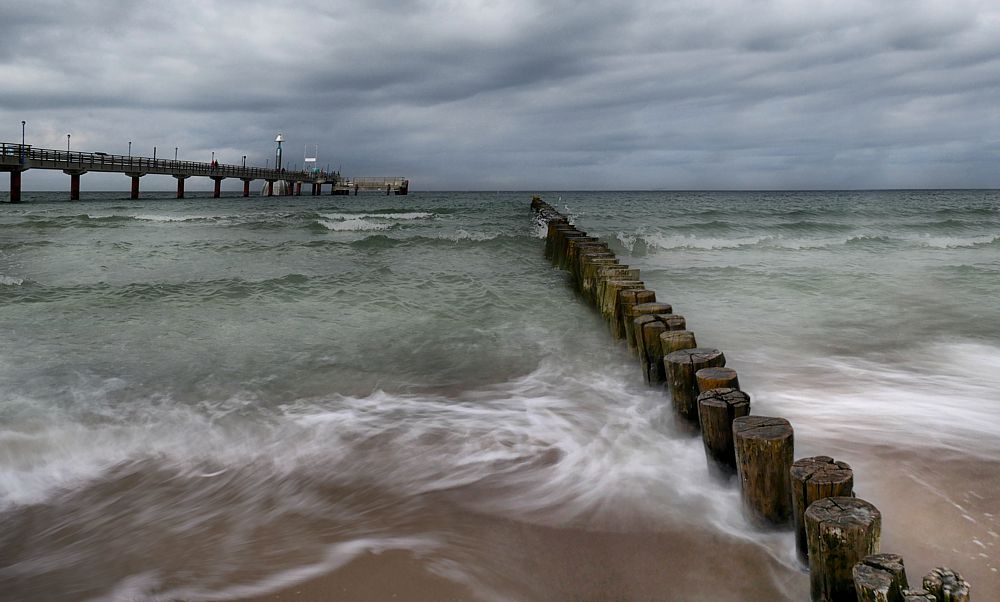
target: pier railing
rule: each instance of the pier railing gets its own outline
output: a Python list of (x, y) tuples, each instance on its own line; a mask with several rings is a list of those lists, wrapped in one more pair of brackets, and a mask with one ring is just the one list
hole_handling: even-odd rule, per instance
[(11, 167), (72, 170), (134, 174), (152, 174), (294, 181), (299, 182), (337, 182), (340, 174), (323, 171), (317, 172), (301, 170), (290, 170), (226, 164), (165, 159), (133, 155), (119, 155), (100, 152), (82, 152), (40, 148), (29, 145), (0, 143), (0, 165)]

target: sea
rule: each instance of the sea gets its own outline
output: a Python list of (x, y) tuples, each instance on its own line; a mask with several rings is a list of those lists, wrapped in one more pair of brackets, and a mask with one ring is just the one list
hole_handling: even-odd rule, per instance
[[(736, 484), (709, 471), (700, 440), (675, 421), (666, 392), (644, 384), (638, 362), (543, 255), (545, 231), (528, 208), (533, 192), (414, 192), (407, 196), (250, 197), (149, 193), (133, 202), (124, 189), (67, 202), (67, 192), (25, 192), (23, 205), (0, 204), (0, 596), (9, 601), (162, 600), (661, 600), (760, 601), (808, 599), (808, 575), (797, 559), (790, 531), (757, 528), (743, 515)], [(796, 456), (829, 455), (854, 467), (856, 494), (882, 511), (882, 551), (902, 554), (912, 584), (935, 565), (955, 568), (971, 583), (974, 600), (1000, 600), (1000, 190), (809, 192), (538, 192), (588, 234), (601, 237), (694, 331), (700, 345), (722, 350), (751, 398), (752, 413), (787, 418), (795, 429)]]

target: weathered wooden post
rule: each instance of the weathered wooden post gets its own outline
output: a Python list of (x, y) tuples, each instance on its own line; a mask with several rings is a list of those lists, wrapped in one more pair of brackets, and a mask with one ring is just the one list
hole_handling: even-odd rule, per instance
[(602, 266), (597, 269), (594, 287), (593, 303), (598, 310), (604, 317), (605, 298), (607, 294), (607, 283), (614, 280), (627, 280), (638, 281), (638, 276), (639, 270), (631, 268), (627, 265), (610, 265), (608, 266)]
[(574, 237), (568, 239), (560, 268), (566, 270), (570, 270), (580, 247), (586, 244), (592, 244), (604, 245), (596, 237), (586, 236)]
[[(648, 314), (637, 316), (633, 321), (633, 331), (645, 382), (656, 385), (665, 382), (665, 369), (663, 363), (664, 354), (660, 338), (663, 333), (673, 330), (683, 330), (685, 325), (684, 317), (672, 314)], [(692, 348), (696, 346), (692, 335), (689, 346), (683, 348)], [(674, 347), (671, 352), (680, 349)]]
[(593, 238), (587, 236), (585, 232), (576, 230), (571, 232), (564, 232), (561, 237), (560, 242), (554, 250), (553, 265), (558, 268), (563, 269), (565, 265), (565, 260), (568, 250), (570, 241), (576, 239), (584, 239)]
[(561, 228), (570, 228), (571, 226), (565, 220), (559, 221), (548, 221), (547, 227), (546, 242), (545, 241), (544, 255), (546, 259), (551, 259), (552, 254), (558, 231)]
[[(612, 335), (616, 340), (627, 339), (627, 330), (625, 326), (625, 317), (631, 308), (637, 305), (649, 304), (656, 301), (656, 294), (654, 291), (645, 289), (620, 290), (617, 308), (618, 315), (612, 321)], [(634, 348), (634, 339), (633, 344), (630, 348)]]
[(619, 292), (623, 290), (635, 290), (644, 289), (645, 285), (637, 276), (638, 270), (627, 270), (616, 275), (611, 279), (603, 281), (599, 284), (599, 289), (602, 293), (600, 301), (600, 308), (602, 316), (611, 328), (613, 326), (613, 321), (617, 311), (619, 296)]
[(609, 267), (618, 265), (619, 260), (616, 258), (586, 258), (582, 270), (582, 277), (581, 292), (584, 298), (594, 305), (598, 280), (598, 270), (603, 267)]
[(658, 302), (653, 299), (648, 301), (636, 303), (632, 305), (622, 307), (622, 318), (621, 323), (628, 348), (634, 351), (638, 351), (637, 332), (634, 327), (635, 319), (640, 316), (647, 315), (668, 315), (672, 313), (672, 306), (668, 303)]
[(552, 262), (557, 248), (561, 243), (564, 233), (569, 232), (576, 232), (576, 228), (566, 221), (551, 222), (547, 234), (546, 257)]
[(728, 367), (712, 367), (701, 369), (695, 374), (698, 391), (703, 392), (713, 389), (719, 389), (723, 388), (734, 389), (740, 389), (736, 371)]
[(733, 420), (750, 414), (750, 396), (734, 388), (717, 388), (704, 391), (698, 397), (698, 409), (703, 441), (710, 470), (718, 470), (724, 474), (735, 474), (737, 469), (733, 429)]
[[(659, 342), (660, 350), (654, 374), (652, 367), (650, 372), (651, 382), (655, 378), (657, 383), (667, 383), (667, 371), (665, 359), (670, 353), (686, 349), (692, 349), (697, 347), (695, 336), (693, 332), (685, 330), (679, 330), (677, 331), (667, 331), (659, 334)], [(651, 365), (654, 359), (650, 357)]]
[(867, 557), (879, 552), (881, 521), (880, 512), (869, 502), (853, 497), (832, 497), (819, 500), (811, 504), (804, 514), (808, 541), (811, 594), (813, 602), (854, 602), (858, 600), (854, 582), (853, 567)]
[(923, 589), (935, 596), (939, 602), (970, 602), (970, 586), (959, 573), (945, 567), (939, 567), (934, 569), (923, 578)]
[(793, 463), (790, 474), (791, 478), (793, 513), (793, 523), (796, 535), (796, 546), (799, 557), (804, 563), (807, 559), (808, 552), (804, 516), (806, 509), (813, 503), (821, 499), (831, 497), (853, 497), (853, 471), (847, 463), (839, 462), (828, 456), (816, 456), (799, 459)]
[(725, 356), (720, 350), (708, 348), (694, 348), (675, 351), (664, 357), (664, 364), (666, 371), (667, 387), (670, 392), (674, 409), (681, 416), (692, 423), (697, 424), (698, 416), (698, 408), (697, 403), (698, 389), (695, 374), (698, 370), (711, 367), (720, 367), (725, 365)]
[(565, 244), (567, 237), (580, 236), (586, 236), (586, 233), (579, 230), (574, 226), (568, 223), (562, 226), (558, 226), (555, 232), (550, 260), (553, 266), (559, 266), (560, 254)]
[(853, 576), (858, 602), (902, 602), (903, 598), (902, 592), (908, 588), (903, 559), (900, 555), (892, 554), (874, 554), (866, 557), (853, 568)]
[(744, 416), (733, 419), (733, 433), (738, 475), (744, 505), (752, 519), (759, 523), (780, 526), (786, 525), (791, 517), (791, 500), (790, 469), (793, 461), (794, 445), (794, 434), (791, 424), (783, 418), (760, 416)]
[(615, 254), (605, 247), (595, 247), (585, 246), (579, 250), (575, 263), (571, 268), (571, 273), (574, 287), (578, 292), (583, 293), (583, 273), (585, 268), (592, 260), (599, 259), (610, 259), (615, 260)]

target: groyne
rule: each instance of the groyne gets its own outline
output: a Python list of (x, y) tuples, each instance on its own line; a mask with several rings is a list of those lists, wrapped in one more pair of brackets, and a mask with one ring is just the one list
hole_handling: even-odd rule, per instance
[(882, 516), (877, 507), (855, 495), (855, 474), (848, 464), (824, 455), (795, 459), (793, 424), (781, 417), (752, 414), (750, 395), (741, 389), (736, 371), (726, 366), (726, 356), (720, 349), (699, 345), (686, 320), (642, 281), (639, 270), (623, 264), (606, 243), (578, 228), (571, 220), (537, 196), (530, 201), (537, 220), (547, 228), (544, 253), (554, 266), (569, 272), (571, 285), (606, 321), (611, 338), (623, 342), (638, 361), (645, 383), (662, 389), (678, 422), (703, 439), (710, 475), (735, 476), (747, 521), (766, 529), (785, 529), (795, 538), (797, 554), (809, 571), (811, 598), (814, 602), (970, 602), (970, 586), (957, 572), (945, 567), (935, 568), (918, 583), (908, 583), (902, 556), (880, 550)]

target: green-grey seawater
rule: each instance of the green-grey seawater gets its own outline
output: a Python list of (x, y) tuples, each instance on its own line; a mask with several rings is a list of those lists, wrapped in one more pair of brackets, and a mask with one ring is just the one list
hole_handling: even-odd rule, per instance
[[(230, 599), (260, 595), (336, 570), (373, 553), (399, 550), (477, 599), (572, 599), (588, 593), (639, 597), (661, 579), (683, 600), (707, 591), (676, 581), (678, 575), (711, 584), (719, 600), (803, 599), (809, 589), (786, 532), (759, 532), (742, 517), (735, 486), (709, 477), (699, 440), (674, 425), (665, 394), (643, 385), (638, 365), (542, 255), (544, 230), (528, 210), (531, 193), (416, 193), (405, 197), (157, 198), (129, 201), (120, 193), (90, 193), (82, 203), (66, 203), (64, 193), (26, 193), (23, 205), (0, 206), (0, 588), (17, 599)], [(1000, 535), (1000, 193), (993, 191), (886, 191), (882, 192), (555, 192), (542, 195), (582, 229), (607, 241), (696, 332), (699, 344), (722, 349), (751, 397), (754, 413), (787, 417), (796, 429), (796, 456), (828, 454), (854, 465), (857, 495), (877, 504), (885, 517), (883, 549), (907, 556), (912, 581), (933, 565), (948, 564), (968, 577), (983, 600), (1000, 594)], [(535, 569), (541, 563), (513, 533), (525, 526), (545, 546), (560, 547), (566, 532), (593, 549), (650, 533), (695, 540), (709, 557), (737, 549), (747, 562), (692, 568), (675, 555), (655, 571), (631, 561), (625, 569), (588, 556), (577, 568), (600, 584), (576, 593), (573, 577)]]

